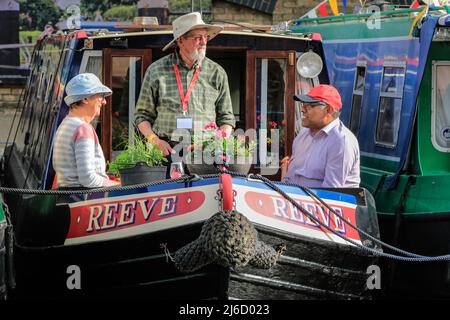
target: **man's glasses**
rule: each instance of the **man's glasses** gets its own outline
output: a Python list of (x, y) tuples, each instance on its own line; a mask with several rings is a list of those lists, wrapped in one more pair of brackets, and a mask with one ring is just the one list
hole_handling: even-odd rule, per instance
[(302, 102), (301, 107), (307, 110), (308, 111), (309, 111), (318, 106), (322, 107), (321, 108), (321, 109), (325, 109), (327, 106), (326, 104), (322, 103), (303, 103)]
[(185, 37), (188, 38), (193, 39), (193, 41), (198, 43), (199, 42), (202, 40), (205, 40), (203, 41), (208, 42), (210, 40), (210, 36), (208, 35), (200, 35), (198, 36), (189, 36)]

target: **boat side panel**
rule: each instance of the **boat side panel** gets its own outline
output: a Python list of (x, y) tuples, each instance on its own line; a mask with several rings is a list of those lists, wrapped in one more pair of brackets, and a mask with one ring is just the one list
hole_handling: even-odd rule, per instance
[[(418, 102), (417, 135), (418, 160), (417, 165), (423, 175), (446, 175), (450, 178), (450, 153), (437, 150), (432, 144), (430, 132), (435, 129), (431, 127), (432, 120), (431, 119), (432, 113), (431, 109), (432, 93), (432, 61), (450, 61), (450, 42), (441, 42), (433, 42), (430, 48), (429, 57), (425, 68), (424, 77), (421, 85)], [(446, 194), (445, 189), (442, 189), (443, 194)]]
[[(357, 135), (361, 151), (361, 165), (376, 168), (393, 172), (397, 169), (401, 158), (407, 150), (400, 141), (407, 141), (411, 132), (408, 132), (408, 125), (410, 118), (414, 115), (415, 99), (415, 91), (418, 62), (419, 43), (417, 39), (394, 41), (370, 41), (358, 43), (354, 41), (330, 42), (325, 41), (324, 46), (329, 69), (330, 82), (337, 87), (342, 96), (343, 104), (341, 118), (347, 125), (350, 120), (352, 102), (353, 86), (357, 64), (362, 62), (366, 63), (367, 67), (360, 128), (365, 128), (359, 131)], [(383, 74), (383, 66), (393, 62), (393, 61), (403, 63), (406, 68), (400, 125), (398, 136), (398, 142), (395, 148), (377, 145), (375, 140), (376, 134), (376, 127), (379, 109), (379, 101), (380, 87)]]

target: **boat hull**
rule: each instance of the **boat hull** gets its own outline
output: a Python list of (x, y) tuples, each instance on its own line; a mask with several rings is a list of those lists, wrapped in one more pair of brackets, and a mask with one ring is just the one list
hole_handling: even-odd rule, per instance
[[(15, 239), (14, 260), (16, 284), (11, 297), (18, 299), (28, 298), (49, 299), (74, 298), (141, 297), (157, 299), (369, 299), (372, 294), (366, 285), (368, 267), (377, 263), (377, 258), (324, 230), (284, 202), (282, 197), (262, 183), (233, 177), (233, 189), (236, 193), (235, 210), (245, 215), (257, 230), (259, 240), (273, 247), (283, 244), (288, 249), (271, 269), (258, 268), (249, 264), (232, 267), (212, 263), (190, 272), (180, 272), (171, 258), (177, 250), (197, 239), (205, 222), (219, 210), (217, 200), (211, 201), (220, 189), (219, 179), (211, 178), (179, 185), (175, 183), (117, 193), (94, 194), (87, 199), (79, 196), (40, 196), (24, 197), (19, 205), (14, 206)], [(322, 209), (297, 188), (280, 186), (314, 215), (334, 229), (360, 243), (369, 241), (365, 236), (345, 227), (341, 219), (348, 219), (373, 236), (378, 237), (378, 226), (371, 196), (363, 189), (315, 190), (342, 215), (334, 218)], [(112, 225), (113, 217), (103, 208), (126, 208), (125, 203), (147, 204), (142, 211), (136, 209), (132, 220), (130, 211), (117, 212), (116, 219), (125, 225), (103, 228)], [(177, 203), (178, 207), (169, 215), (161, 215), (171, 210), (170, 203)], [(160, 201), (164, 204), (158, 207), (156, 199), (173, 199)], [(183, 209), (182, 202), (189, 199), (189, 205)], [(146, 221), (139, 218), (141, 214), (148, 217)], [(123, 221), (134, 221), (127, 226)]]
[[(131, 239), (60, 248), (25, 248), (15, 245), (16, 287), (11, 297), (17, 299), (100, 299), (116, 297), (155, 299), (159, 300), (174, 299), (280, 299), (287, 300), (310, 299), (370, 299), (372, 294), (367, 288), (367, 266), (378, 263), (375, 257), (366, 255), (354, 248), (282, 234), (273, 230), (257, 228), (260, 239), (269, 244), (276, 244), (282, 242), (289, 248), (286, 255), (282, 256), (275, 266), (269, 269), (262, 269), (250, 266), (233, 269), (215, 264), (208, 265), (194, 272), (181, 273), (160, 247), (160, 243), (165, 243), (170, 251), (176, 250), (196, 238), (200, 232), (201, 224)], [(69, 289), (72, 275), (71, 266), (80, 267), (80, 288)]]
[[(385, 241), (405, 250), (426, 256), (432, 256), (447, 255), (450, 248), (450, 213), (435, 213), (407, 215), (402, 215), (400, 221), (396, 221), (396, 216), (379, 214), (379, 219), (381, 236)], [(434, 298), (450, 298), (450, 261), (418, 263), (403, 262), (381, 259), (382, 273), (382, 291), (380, 297), (433, 299)]]

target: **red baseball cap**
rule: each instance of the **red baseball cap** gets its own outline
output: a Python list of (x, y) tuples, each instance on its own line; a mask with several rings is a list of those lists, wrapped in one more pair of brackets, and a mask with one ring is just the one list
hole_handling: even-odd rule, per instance
[(334, 86), (321, 84), (313, 88), (305, 95), (294, 95), (294, 100), (309, 103), (325, 103), (330, 106), (331, 106), (333, 110), (340, 110), (342, 107), (342, 103), (340, 94)]

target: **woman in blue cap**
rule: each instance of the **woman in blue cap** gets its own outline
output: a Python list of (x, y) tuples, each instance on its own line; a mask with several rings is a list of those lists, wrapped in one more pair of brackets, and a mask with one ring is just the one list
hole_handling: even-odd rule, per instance
[(90, 123), (94, 118), (99, 116), (101, 108), (106, 104), (105, 97), (111, 95), (112, 91), (108, 87), (104, 86), (95, 74), (85, 73), (76, 76), (70, 80), (66, 86), (66, 90), (67, 96), (63, 99), (70, 108), (69, 114), (64, 118), (57, 131), (54, 142), (53, 153), (53, 167), (57, 175), (56, 188), (78, 188), (82, 187), (89, 188), (103, 187), (117, 185), (118, 183), (109, 179), (106, 173), (106, 165), (104, 155), (95, 130)]

